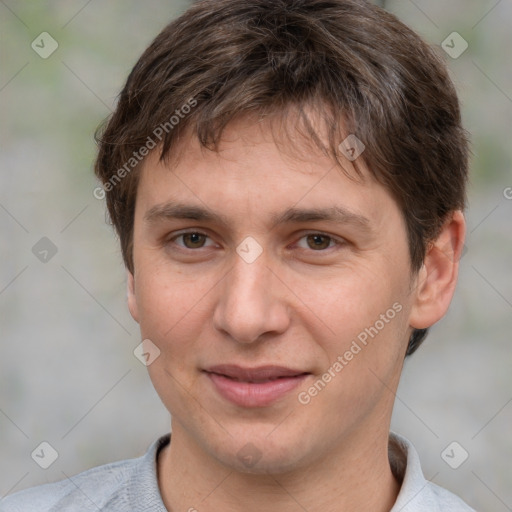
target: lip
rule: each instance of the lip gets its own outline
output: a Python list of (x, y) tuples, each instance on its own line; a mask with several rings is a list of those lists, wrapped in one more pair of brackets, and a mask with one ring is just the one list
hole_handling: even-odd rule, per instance
[(218, 393), (224, 398), (238, 406), (245, 407), (265, 407), (281, 398), (298, 386), (309, 376), (309, 372), (271, 365), (252, 368), (241, 367), (236, 365), (216, 365), (204, 371)]

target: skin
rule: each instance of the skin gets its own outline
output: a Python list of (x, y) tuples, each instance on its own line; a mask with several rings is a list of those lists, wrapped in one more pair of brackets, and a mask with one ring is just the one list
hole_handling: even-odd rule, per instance
[[(178, 158), (164, 165), (155, 151), (147, 157), (141, 172), (134, 220), (134, 274), (128, 273), (128, 306), (133, 317), (140, 325), (142, 339), (151, 339), (161, 354), (148, 368), (155, 389), (171, 414), (172, 443), (159, 455), (158, 476), (162, 499), (170, 511), (338, 511), (350, 510), (382, 512), (391, 510), (400, 488), (391, 471), (387, 454), (390, 417), (411, 329), (431, 326), (445, 314), (453, 294), (466, 226), (461, 212), (455, 212), (429, 249), (421, 271), (412, 274), (404, 219), (393, 197), (365, 171), (365, 181), (352, 181), (327, 157), (309, 147), (275, 142), (267, 124), (241, 119), (227, 126), (218, 153), (202, 149), (193, 136), (182, 139)], [(274, 364), (312, 373), (300, 386), (267, 407), (238, 407), (219, 395), (202, 369), (224, 362), (249, 367)], [(298, 402), (298, 394), (309, 389), (350, 347), (353, 341), (398, 302), (402, 309), (307, 405)], [(319, 220), (272, 225), (271, 216), (291, 208), (324, 208), (333, 206), (365, 218), (366, 222)], [(225, 217), (226, 225), (215, 221), (179, 219), (157, 214), (158, 208), (172, 201), (208, 209)], [(249, 264), (235, 250), (248, 235), (256, 240), (263, 252)], [(237, 455), (248, 443), (260, 459), (251, 468)], [(183, 229), (205, 235), (182, 237)], [(353, 173), (349, 160), (344, 168)]]

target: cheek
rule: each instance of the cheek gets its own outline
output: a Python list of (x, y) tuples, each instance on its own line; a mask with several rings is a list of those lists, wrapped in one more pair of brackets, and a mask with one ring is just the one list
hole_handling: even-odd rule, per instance
[(392, 392), (399, 377), (405, 353), (404, 337), (406, 330), (406, 309), (403, 296), (388, 286), (361, 286), (356, 293), (348, 284), (340, 282), (336, 298), (324, 303), (321, 310), (322, 319), (330, 328), (312, 334), (323, 353), (320, 372), (300, 396), (300, 403), (304, 404), (311, 417), (321, 418), (323, 428), (333, 432), (340, 432), (363, 421), (365, 417), (377, 408), (384, 417), (384, 412), (390, 408), (394, 397)]
[(136, 292), (141, 332), (142, 336), (149, 338), (158, 345), (164, 344), (180, 326), (180, 322), (190, 313), (196, 300), (194, 291), (195, 287), (181, 281), (178, 275), (168, 275), (158, 271), (139, 274)]
[(137, 289), (137, 298), (141, 336), (152, 341), (160, 351), (158, 358), (148, 367), (148, 372), (154, 387), (164, 404), (178, 416), (191, 407), (187, 403), (189, 396), (184, 390), (192, 389), (197, 376), (192, 370), (196, 365), (196, 357), (199, 351), (197, 344), (205, 337), (203, 330), (211, 313), (206, 310), (208, 306), (207, 293), (210, 288), (204, 280), (185, 279), (178, 273), (164, 273), (156, 271), (139, 275), (141, 285)]
[(329, 391), (324, 396), (350, 408), (369, 400), (385, 388), (382, 382), (390, 385), (399, 373), (404, 355), (408, 328), (407, 317), (409, 305), (407, 282), (387, 269), (382, 269), (378, 273), (354, 270), (329, 280), (329, 284), (316, 282), (311, 283), (307, 304), (309, 308), (309, 320), (302, 319), (310, 328), (310, 334), (323, 353), (320, 372), (328, 383)]
[[(402, 317), (397, 310), (404, 308), (405, 292), (406, 287), (401, 278), (390, 274), (390, 269), (381, 268), (377, 269), (375, 265), (368, 264), (344, 268), (329, 275), (307, 279), (302, 276), (296, 276), (295, 281), (290, 287), (314, 315), (317, 324), (324, 327), (326, 333), (330, 333), (329, 344), (336, 348), (342, 348), (346, 342), (351, 340), (378, 322), (377, 328), (381, 331), (385, 325), (386, 331), (391, 323), (396, 324), (395, 318)], [(394, 303), (399, 304), (393, 308)]]
[(147, 271), (138, 273), (136, 284), (136, 295), (139, 314), (139, 321), (142, 338), (148, 338), (160, 348), (163, 363), (173, 366), (197, 355), (196, 345), (203, 339), (208, 338), (202, 332), (210, 326), (213, 313), (211, 299), (215, 291), (215, 279), (204, 274), (192, 275), (184, 275), (178, 270), (168, 268), (168, 265), (151, 265), (146, 267)]

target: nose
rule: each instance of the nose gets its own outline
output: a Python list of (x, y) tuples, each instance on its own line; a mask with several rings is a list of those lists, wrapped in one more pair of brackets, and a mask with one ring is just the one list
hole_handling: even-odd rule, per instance
[(266, 334), (282, 334), (290, 325), (289, 306), (286, 301), (286, 287), (268, 266), (266, 259), (262, 256), (252, 263), (248, 263), (236, 254), (233, 267), (219, 284), (218, 293), (218, 301), (215, 308), (213, 319), (215, 328), (228, 335), (239, 343), (250, 344), (260, 339)]

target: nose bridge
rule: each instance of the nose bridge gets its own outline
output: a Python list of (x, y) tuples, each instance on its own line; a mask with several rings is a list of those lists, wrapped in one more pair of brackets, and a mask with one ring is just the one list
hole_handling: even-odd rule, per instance
[(237, 256), (234, 263), (232, 272), (230, 274), (230, 287), (234, 293), (229, 294), (237, 297), (239, 303), (245, 299), (254, 300), (261, 291), (263, 283), (267, 280), (269, 271), (263, 258), (252, 262), (248, 262)]
[(269, 268), (267, 258), (262, 255), (251, 261), (237, 254), (234, 259), (233, 266), (223, 281), (221, 292), (214, 315), (215, 327), (227, 333), (238, 342), (249, 343), (255, 341), (263, 334), (267, 332), (281, 333), (288, 324), (288, 317), (283, 299), (278, 289), (273, 281), (274, 277)]

